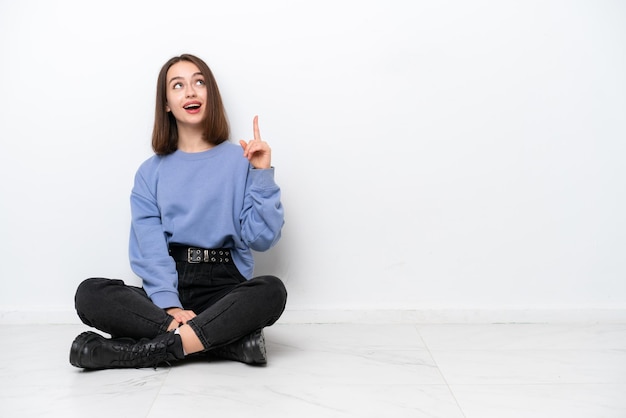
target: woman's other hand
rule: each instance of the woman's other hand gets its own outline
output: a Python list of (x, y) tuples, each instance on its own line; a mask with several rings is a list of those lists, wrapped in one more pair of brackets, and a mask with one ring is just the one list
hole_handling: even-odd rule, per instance
[(266, 141), (265, 143), (261, 138), (258, 122), (258, 116), (255, 116), (253, 120), (253, 125), (254, 139), (248, 142), (241, 140), (239, 142), (244, 151), (244, 157), (248, 159), (253, 167), (257, 169), (267, 169), (271, 167), (271, 149)]
[(170, 315), (180, 324), (186, 324), (190, 320), (197, 316), (193, 311), (189, 310), (184, 310), (180, 308), (176, 307), (172, 308), (166, 309), (166, 312)]

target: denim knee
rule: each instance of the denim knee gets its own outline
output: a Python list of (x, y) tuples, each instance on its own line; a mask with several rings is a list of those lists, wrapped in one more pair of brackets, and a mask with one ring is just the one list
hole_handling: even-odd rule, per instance
[(278, 319), (285, 309), (287, 298), (287, 290), (282, 281), (276, 276), (267, 275), (254, 278), (254, 280), (264, 284), (264, 300), (268, 301), (268, 304), (276, 309), (275, 314), (271, 321), (273, 323)]
[(90, 308), (98, 307), (101, 303), (101, 299), (103, 294), (103, 291), (107, 286), (123, 284), (123, 281), (103, 278), (89, 278), (80, 283), (76, 291), (74, 300), (75, 304), (75, 308), (80, 318), (85, 322), (85, 314), (89, 314)]

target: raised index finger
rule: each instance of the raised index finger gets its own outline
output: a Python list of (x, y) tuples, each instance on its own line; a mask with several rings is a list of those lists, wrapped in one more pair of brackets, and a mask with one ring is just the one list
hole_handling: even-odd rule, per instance
[(260, 132), (258, 124), (258, 115), (256, 115), (253, 120), (253, 124), (254, 140), (261, 140)]

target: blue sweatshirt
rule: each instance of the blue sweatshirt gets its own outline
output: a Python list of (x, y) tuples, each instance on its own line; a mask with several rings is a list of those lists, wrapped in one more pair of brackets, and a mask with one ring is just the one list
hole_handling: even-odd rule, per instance
[(142, 279), (144, 288), (153, 303), (162, 308), (182, 307), (177, 291), (178, 277), (175, 262), (168, 254), (168, 244), (177, 244), (205, 248), (231, 248), (234, 263), (245, 278), (251, 279), (254, 266), (252, 251), (266, 251), (279, 240), (284, 222), (284, 213), (280, 198), (280, 189), (274, 180), (274, 169), (254, 169), (244, 157), (240, 146), (229, 142), (225, 142), (204, 152), (190, 153), (178, 151), (166, 156), (154, 155), (143, 163), (137, 171), (131, 197), (131, 211), (132, 219), (129, 250), (131, 269)]

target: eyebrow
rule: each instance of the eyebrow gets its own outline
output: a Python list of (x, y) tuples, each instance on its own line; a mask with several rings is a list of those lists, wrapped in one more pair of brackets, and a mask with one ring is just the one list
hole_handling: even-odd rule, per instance
[[(185, 78), (181, 76), (174, 76), (176, 77), (172, 77), (168, 82), (168, 84), (170, 84), (174, 81), (177, 80), (181, 80)], [(198, 75), (203, 76), (202, 72), (195, 72), (197, 73), (192, 74), (192, 78), (198, 76)]]

